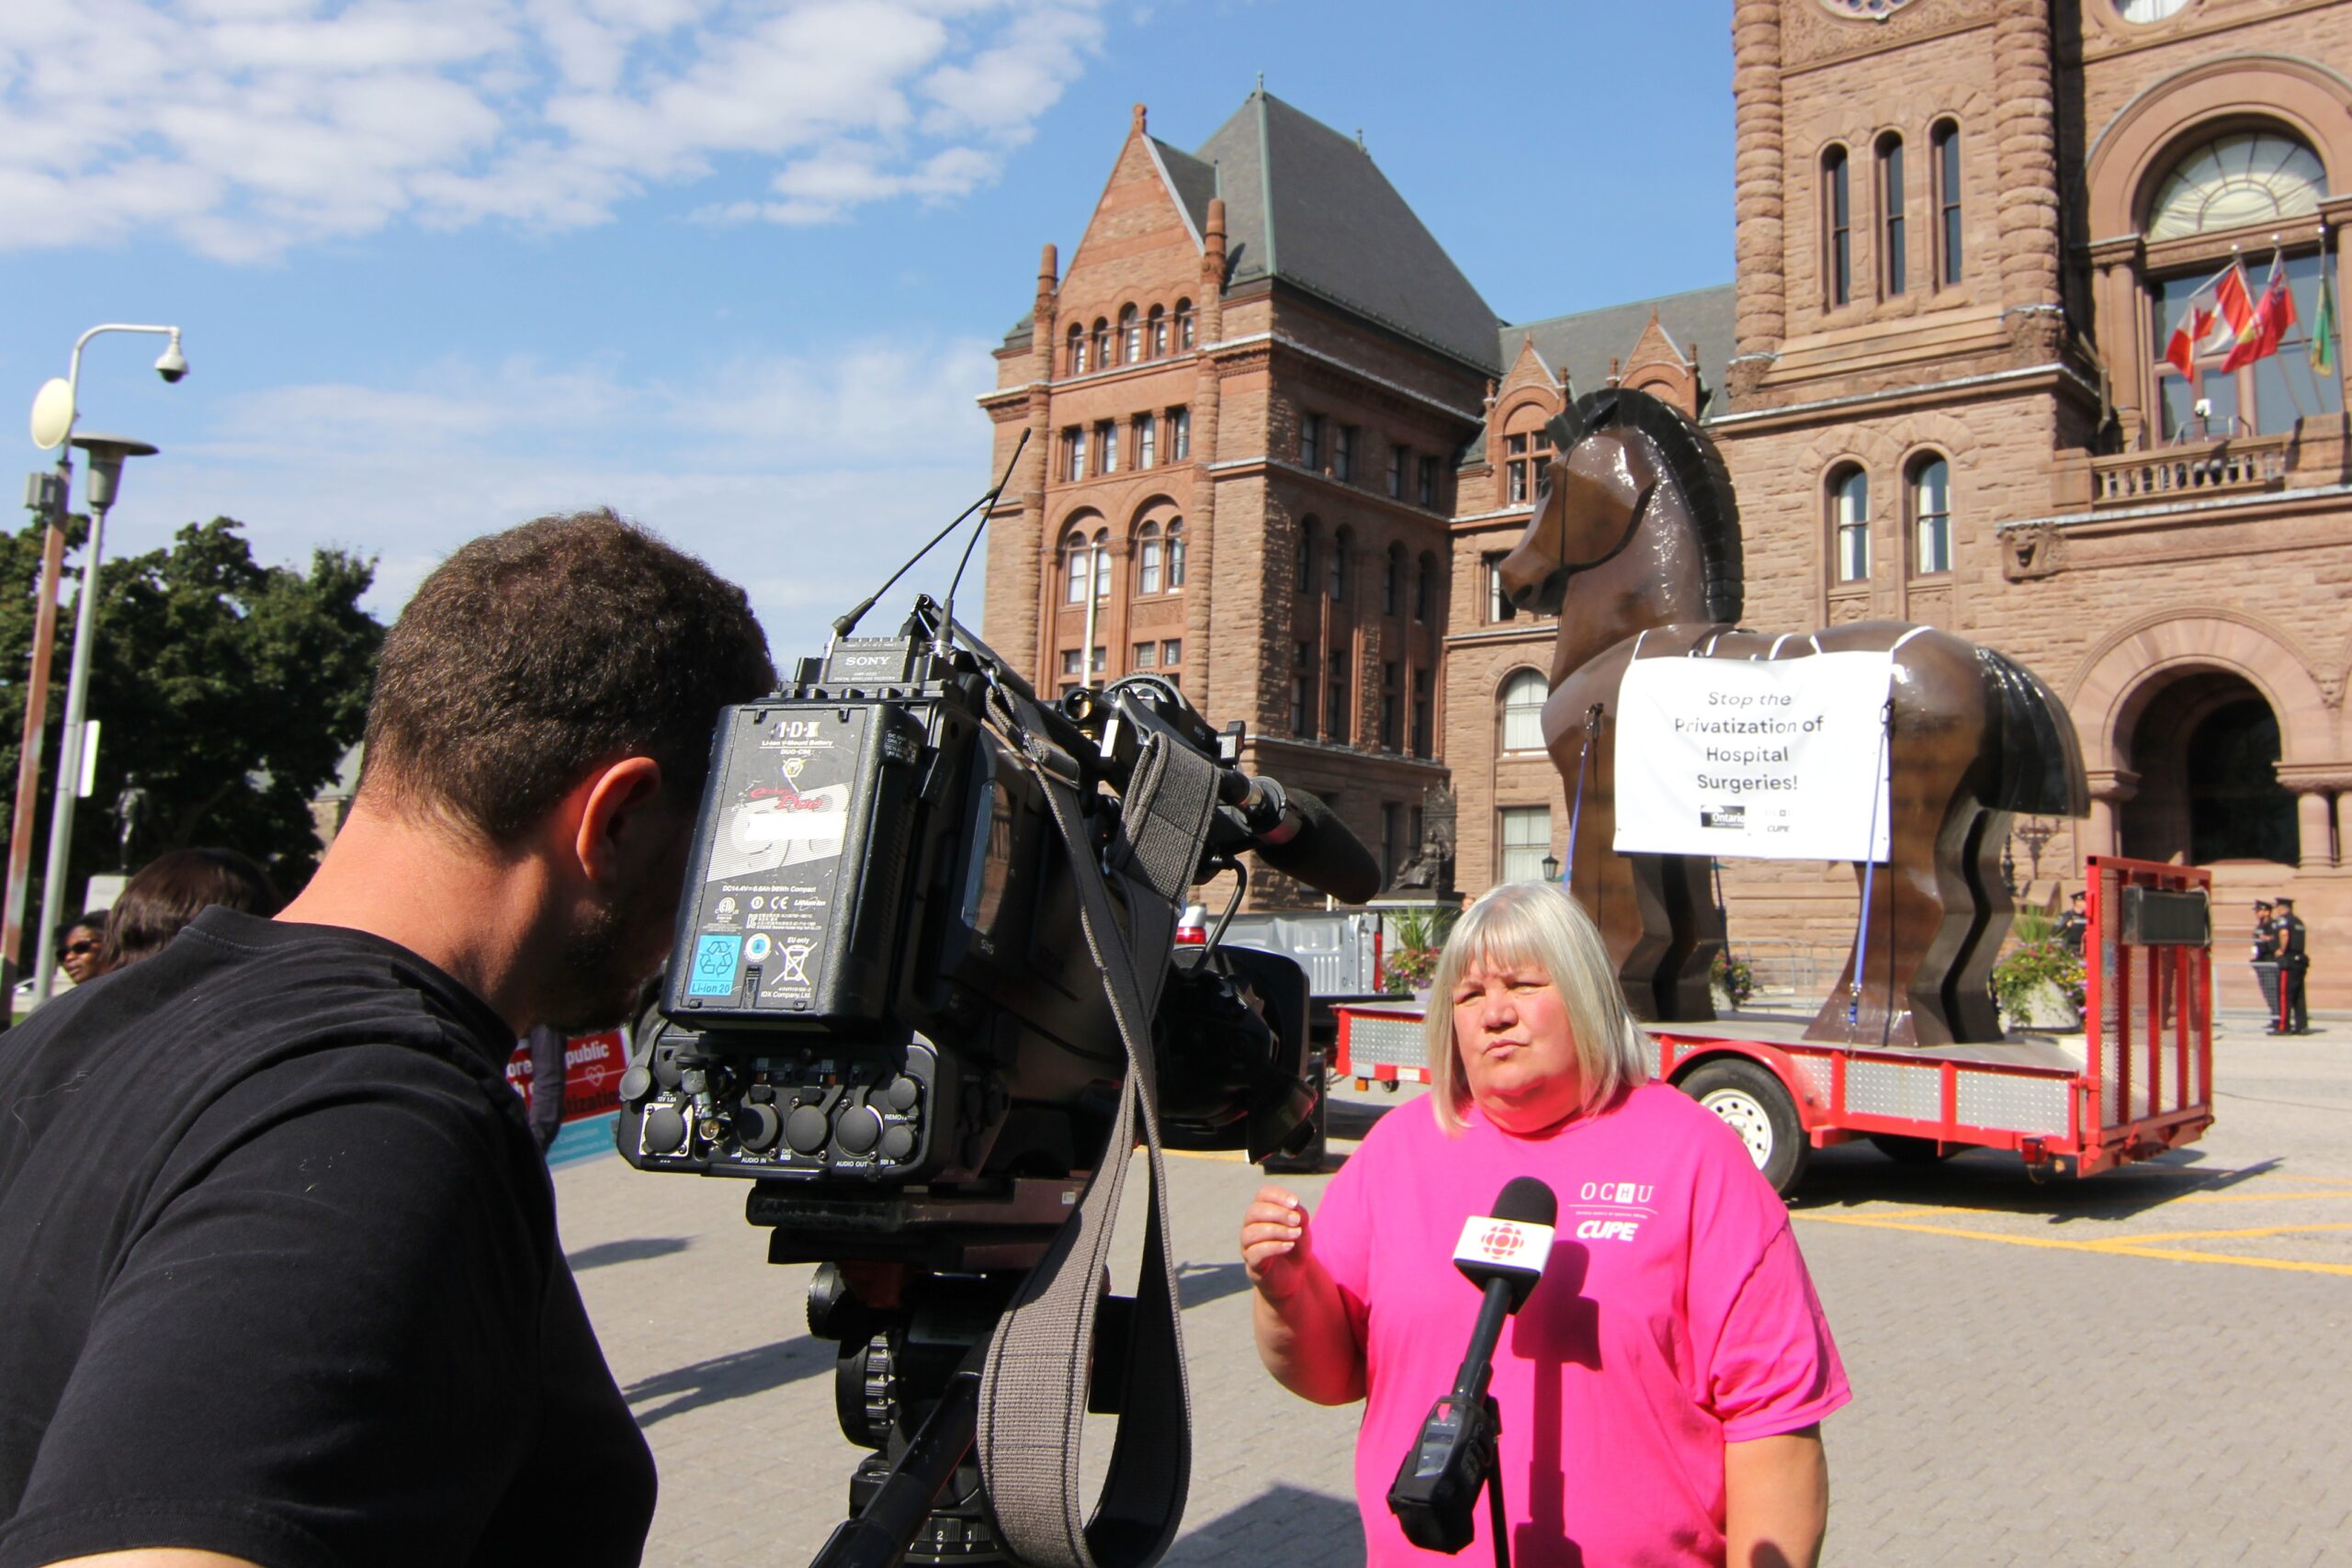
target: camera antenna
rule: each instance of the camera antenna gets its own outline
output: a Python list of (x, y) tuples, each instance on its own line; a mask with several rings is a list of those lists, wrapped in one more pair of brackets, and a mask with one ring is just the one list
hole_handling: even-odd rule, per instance
[[(1001, 478), (996, 487), (964, 510), (902, 564), (875, 592), (832, 623), (833, 637), (827, 646), (829, 654), (833, 643), (850, 636), (862, 619), (896, 583), (925, 556), (975, 512), (992, 504), (1009, 480), (1012, 465), (1009, 461), (1004, 478)], [(1029, 433), (1024, 427), (1012, 457), (1016, 461), (1028, 441)]]
[(952, 644), (955, 627), (954, 610), (955, 595), (974, 548), (984, 532), (994, 504), (1008, 483), (1012, 473), (1029, 440), (1030, 431), (1024, 427), (1015, 448), (995, 487), (975, 508), (979, 513), (979, 520), (966, 546), (951, 581), (943, 611), (942, 622), (934, 642), (935, 649), (944, 654)]

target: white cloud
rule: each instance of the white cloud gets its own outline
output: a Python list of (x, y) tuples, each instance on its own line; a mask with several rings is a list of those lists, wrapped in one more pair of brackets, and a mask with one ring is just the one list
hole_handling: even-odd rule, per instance
[(0, 177), (0, 247), (111, 243), (159, 230), (224, 260), (265, 259), (308, 242), (364, 234), (404, 220), (451, 227), (493, 219), (562, 229), (608, 220), (621, 202), (654, 188), (775, 174), (773, 199), (717, 201), (714, 215), (788, 222), (828, 221), (873, 200), (956, 197), (986, 184), (1102, 41), (1097, 0), (122, 0), (0, 4), (0, 142), (10, 153)]
[[(388, 619), (438, 561), (469, 537), (545, 513), (608, 503), (702, 557), (749, 591), (780, 659), (817, 650), (831, 617), (854, 604), (987, 486), (988, 424), (972, 394), (994, 381), (986, 342), (868, 341), (820, 356), (725, 365), (692, 386), (633, 379), (612, 359), (554, 367), (520, 358), (488, 367), (451, 362), (403, 386), (338, 383), (290, 386), (229, 398), (203, 435), (174, 444), (171, 462), (147, 465), (119, 520), (119, 549), (138, 550), (180, 522), (226, 514), (242, 519), (261, 559), (300, 563), (316, 546), (337, 546), (380, 558), (371, 608)], [(942, 592), (955, 560), (945, 546), (876, 615), (895, 615), (917, 586)], [(978, 624), (979, 552), (958, 598)]]

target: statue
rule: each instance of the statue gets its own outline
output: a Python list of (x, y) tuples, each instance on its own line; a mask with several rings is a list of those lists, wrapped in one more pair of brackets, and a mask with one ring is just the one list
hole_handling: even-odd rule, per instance
[(2061, 703), (2035, 675), (1999, 653), (1939, 631), (1893, 622), (1859, 622), (1782, 638), (1737, 628), (1744, 589), (1737, 508), (1725, 466), (1706, 433), (1674, 407), (1641, 392), (1611, 388), (1580, 399), (1550, 427), (1555, 446), (1527, 530), (1502, 565), (1505, 590), (1520, 608), (1560, 615), (1543, 727), (1548, 750), (1579, 803), (1573, 812), (1567, 886), (1592, 910), (1635, 1016), (1660, 1022), (1712, 1020), (1707, 974), (1725, 935), (1703, 855), (1619, 854), (1613, 849), (1617, 689), (1634, 656), (1781, 660), (1827, 652), (1894, 650), (1888, 738), (1890, 859), (1869, 877), (1859, 991), (1852, 961), (1805, 1033), (1812, 1040), (1932, 1045), (2003, 1038), (1986, 982), (2014, 909), (1997, 867), (2015, 812), (2084, 817), (2088, 795), (2072, 725)]

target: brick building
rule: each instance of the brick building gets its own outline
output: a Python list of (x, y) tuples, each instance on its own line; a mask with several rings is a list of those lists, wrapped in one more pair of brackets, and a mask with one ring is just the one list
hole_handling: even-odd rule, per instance
[[(2343, 685), (2352, 661), (2352, 499), (2341, 364), (2311, 364), (2323, 266), (2340, 298), (2347, 277), (2334, 240), (2352, 191), (2352, 5), (2343, 0), (1735, 0), (1736, 279), (1730, 286), (1518, 325), (1498, 323), (1355, 143), (1261, 93), (1191, 156), (1133, 130), (1066, 276), (1041, 276), (1035, 311), (1000, 354), (999, 457), (1025, 426), (1033, 451), (991, 533), (989, 635), (1052, 680), (1081, 678), (1084, 645), (1102, 649), (1098, 675), (1170, 660), (1206, 713), (1249, 720), (1270, 772), (1337, 795), (1339, 808), (1395, 867), (1418, 839), (1411, 814), (1426, 784), (1449, 781), (1458, 802), (1455, 881), (1468, 889), (1530, 874), (1566, 840), (1567, 802), (1535, 728), (1554, 628), (1509, 612), (1488, 568), (1524, 526), (1544, 421), (1567, 398), (1614, 380), (1665, 395), (1710, 423), (1742, 500), (1748, 625), (1775, 631), (1872, 617), (1927, 622), (1999, 648), (2038, 670), (2072, 709), (2096, 801), (2087, 822), (2021, 822), (2013, 854), (2032, 897), (2078, 884), (2081, 854), (2108, 851), (2213, 866), (2223, 959), (2234, 959), (2256, 893), (2290, 890), (2314, 930), (2313, 1001), (2352, 1004), (2352, 966), (2335, 962), (2334, 933), (2352, 929), (2340, 800), (2352, 783)], [(1849, 937), (1856, 894), (1848, 867), (1746, 862), (1724, 868), (1734, 942), (1828, 951)], [(2237, 254), (2259, 294), (2276, 253), (2299, 320), (2279, 354), (2233, 372), (2202, 355), (2194, 385), (2165, 355), (2199, 288)], [(1136, 468), (1138, 414), (1159, 423), (1151, 471)], [(1182, 307), (1192, 332), (1159, 339), (1151, 312)], [(2246, 971), (2222, 963), (2223, 1000), (2252, 999)], [(1171, 583), (1170, 526), (1181, 515), (1188, 563)], [(1181, 457), (1163, 433), (1175, 408), (1193, 423)], [(1117, 471), (1102, 472), (1104, 421), (1118, 446)]]

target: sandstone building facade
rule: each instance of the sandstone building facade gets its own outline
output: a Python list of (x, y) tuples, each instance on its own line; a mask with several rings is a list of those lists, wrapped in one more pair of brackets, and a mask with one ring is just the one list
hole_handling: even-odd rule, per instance
[[(1510, 611), (1490, 572), (1526, 525), (1544, 422), (1568, 398), (1614, 381), (1668, 397), (1707, 423), (1731, 467), (1742, 505), (1748, 625), (1775, 632), (1874, 617), (1926, 622), (1996, 647), (2033, 667), (2070, 705), (2094, 789), (2087, 822), (2021, 822), (2012, 853), (2031, 898), (2078, 884), (2085, 852), (2187, 860), (2214, 867), (2223, 1001), (2252, 999), (2237, 942), (2256, 893), (2291, 892), (2313, 930), (2315, 1004), (2352, 1004), (2352, 964), (2332, 964), (2332, 933), (2352, 929), (2342, 801), (2352, 782), (2343, 686), (2352, 669), (2352, 492), (2338, 343), (2314, 359), (2324, 271), (2340, 300), (2347, 276), (2333, 233), (2352, 209), (2352, 5), (2343, 0), (1735, 0), (1736, 277), (1729, 286), (1511, 326), (1497, 321), (1358, 146), (1261, 92), (1193, 155), (1148, 138), (1140, 112), (1065, 276), (1048, 261), (989, 397), (1001, 461), (1023, 429), (1032, 446), (991, 529), (988, 635), (1049, 683), (1169, 669), (1212, 717), (1247, 719), (1267, 770), (1326, 793), (1393, 870), (1409, 860), (1430, 784), (1453, 790), (1454, 882), (1473, 892), (1563, 852), (1569, 803), (1535, 727), (1555, 627)], [(1834, 969), (1856, 905), (1849, 867), (1745, 862), (1724, 867), (1734, 945)], [(2276, 263), (2298, 319), (2279, 354), (2233, 372), (2201, 355), (2194, 383), (2165, 357), (2169, 337), (2234, 255), (2259, 293)]]

